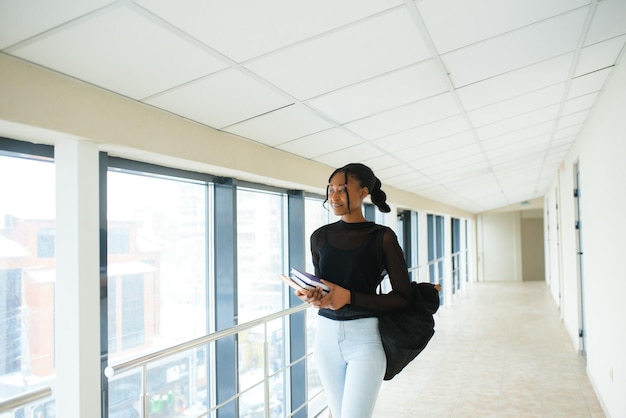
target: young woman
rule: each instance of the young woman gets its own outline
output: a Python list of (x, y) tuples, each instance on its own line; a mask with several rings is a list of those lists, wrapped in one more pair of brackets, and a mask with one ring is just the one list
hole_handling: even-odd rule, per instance
[[(381, 189), (381, 183), (369, 167), (358, 163), (352, 163), (334, 171), (329, 179), (326, 200), (334, 214), (341, 217), (340, 221), (320, 227), (311, 236), (311, 249), (315, 273), (331, 290), (325, 296), (319, 288), (307, 291), (295, 291), (300, 298), (318, 308), (319, 316), (314, 354), (316, 364), (325, 392), (333, 418), (371, 418), (386, 367), (386, 359), (378, 328), (378, 313), (390, 310), (407, 308), (410, 303), (410, 281), (405, 260), (395, 234), (391, 229), (366, 220), (362, 211), (363, 200), (370, 194), (372, 202), (383, 212), (390, 212), (385, 193)], [(382, 263), (389, 276), (394, 294), (377, 295), (377, 287), (380, 282), (381, 262), (377, 251), (382, 246)], [(376, 238), (382, 233), (382, 241)]]

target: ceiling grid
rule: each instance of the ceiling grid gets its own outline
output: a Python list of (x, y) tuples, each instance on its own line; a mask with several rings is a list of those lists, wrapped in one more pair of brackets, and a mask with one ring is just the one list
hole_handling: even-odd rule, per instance
[(626, 0), (320, 0), (313, 2), (233, 0), (225, 2), (150, 0), (67, 0), (41, 3), (36, 7), (23, 0), (0, 1), (0, 51), (7, 54), (208, 126), (308, 159), (333, 166), (355, 161), (369, 164), (385, 184), (477, 214), (543, 196), (584, 124), (614, 66), (622, 59), (626, 37)]

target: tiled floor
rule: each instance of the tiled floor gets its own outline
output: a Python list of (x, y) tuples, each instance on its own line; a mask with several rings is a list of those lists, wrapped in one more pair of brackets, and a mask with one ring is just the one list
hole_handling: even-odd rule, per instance
[(586, 374), (584, 360), (576, 352), (559, 317), (559, 312), (544, 281), (520, 283), (478, 283), (470, 285), (456, 300), (452, 306), (441, 310), (435, 315), (436, 333), (426, 349), (394, 379), (383, 384), (374, 416), (378, 418), (439, 418), (443, 417), (466, 418), (530, 418), (534, 417), (551, 418), (605, 417)]

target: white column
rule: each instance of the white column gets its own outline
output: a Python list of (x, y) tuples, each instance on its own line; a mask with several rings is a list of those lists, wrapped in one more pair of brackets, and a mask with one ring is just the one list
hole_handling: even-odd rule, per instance
[(452, 301), (452, 292), (453, 288), (452, 275), (452, 257), (451, 259), (452, 249), (451, 216), (447, 214), (443, 216), (443, 229), (444, 251), (444, 270), (443, 274), (444, 280), (444, 304), (448, 307)]
[(466, 266), (468, 262), (468, 255), (467, 251), (468, 247), (466, 244), (467, 240), (467, 236), (466, 225), (468, 225), (468, 220), (461, 217), (460, 222), (460, 250), (461, 252), (459, 260), (459, 266), (460, 272), (459, 277), (461, 290), (464, 290), (466, 286), (466, 281), (468, 277)]
[(57, 199), (56, 208), (56, 260), (57, 266), (55, 300), (56, 412), (56, 416), (66, 418), (100, 417), (100, 388), (99, 259), (99, 212), (98, 149), (95, 144), (84, 141), (67, 139), (55, 142), (55, 155)]
[(419, 241), (418, 249), (419, 253), (418, 255), (420, 268), (419, 273), (419, 281), (424, 282), (429, 282), (430, 280), (428, 266), (428, 214), (424, 211), (419, 211), (417, 215), (418, 219), (418, 243)]

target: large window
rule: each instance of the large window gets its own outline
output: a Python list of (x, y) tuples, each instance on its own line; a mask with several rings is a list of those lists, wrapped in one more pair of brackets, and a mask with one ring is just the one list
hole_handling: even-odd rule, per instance
[[(310, 246), (310, 236), (315, 230), (323, 225), (340, 220), (323, 203), (323, 198), (316, 198), (310, 197), (305, 199), (305, 227), (306, 249), (306, 267), (307, 271), (313, 272), (313, 267)], [(320, 395), (323, 389), (316, 368), (313, 358), (310, 354), (307, 359), (307, 384), (309, 403), (309, 416), (315, 416), (326, 407), (326, 401), (324, 396)], [(314, 345), (317, 320), (317, 309), (309, 308), (306, 313), (307, 339), (307, 353), (312, 354)]]
[[(243, 323), (282, 310), (286, 305), (285, 288), (277, 276), (285, 271), (285, 195), (280, 193), (242, 188), (237, 188), (237, 280), (238, 302), (238, 322)], [(286, 352), (285, 339), (286, 321), (281, 318), (239, 334), (238, 338), (239, 362), (238, 373), (239, 391), (243, 392), (239, 402), (240, 416), (264, 416), (265, 407), (264, 390), (265, 369), (271, 374), (269, 407), (271, 417), (281, 417), (286, 408), (286, 373), (278, 371), (286, 365)], [(269, 351), (267, 359), (264, 355), (265, 343)]]
[(313, 266), (311, 258), (310, 243), (310, 236), (317, 228), (330, 223), (338, 221), (340, 217), (336, 216), (327, 206), (323, 204), (323, 199), (315, 197), (307, 197), (305, 200), (305, 228), (306, 256), (306, 269), (313, 273)]
[[(428, 239), (428, 255), (429, 277), (430, 283), (437, 284), (444, 286), (444, 216), (428, 214), (427, 217)], [(443, 304), (444, 291), (440, 292), (440, 303)]]
[[(209, 332), (208, 273), (209, 260), (207, 246), (209, 203), (209, 183), (128, 170), (110, 169), (107, 176), (108, 301), (108, 342), (109, 362), (150, 352), (204, 335)], [(152, 416), (177, 416), (206, 396), (206, 367), (204, 363), (205, 353), (184, 352), (148, 370), (149, 392), (148, 406)], [(133, 416), (139, 409), (139, 375), (135, 373), (109, 381), (109, 417)]]
[(285, 238), (285, 194), (241, 188), (237, 189), (237, 268), (238, 310), (239, 324), (283, 309), (285, 305), (284, 286), (278, 278), (279, 274), (285, 272)]
[[(55, 175), (52, 157), (52, 148), (39, 146), (29, 147), (41, 152), (36, 155), (17, 154), (2, 151), (2, 145), (16, 143), (3, 140), (0, 144), (0, 398), (7, 398), (43, 386), (54, 388), (55, 378), (54, 343), (54, 328), (55, 250), (54, 246), (55, 226)], [(44, 401), (34, 403), (14, 412), (23, 416), (54, 417), (54, 400), (49, 398)]]

